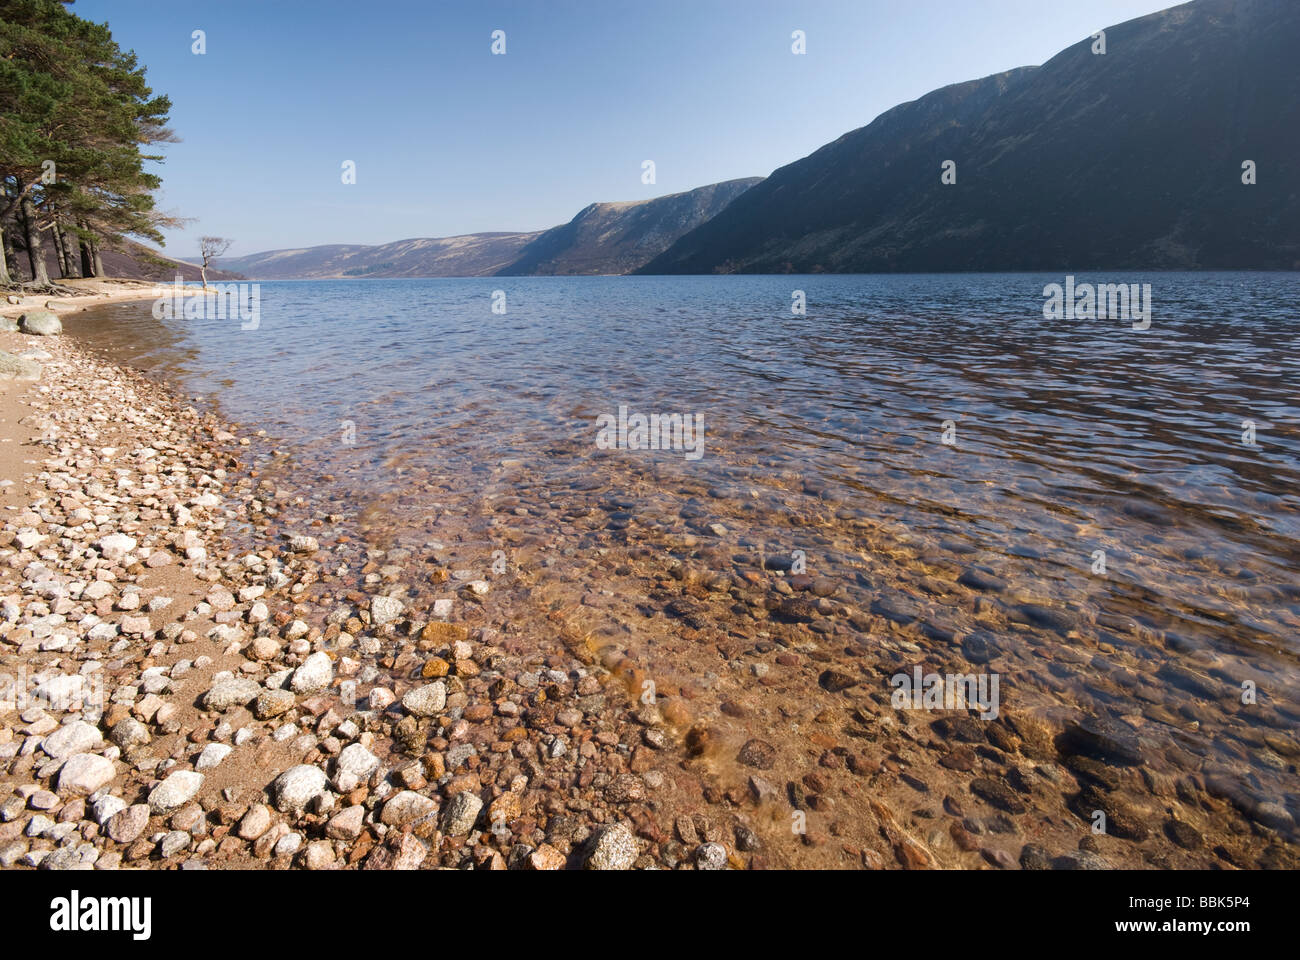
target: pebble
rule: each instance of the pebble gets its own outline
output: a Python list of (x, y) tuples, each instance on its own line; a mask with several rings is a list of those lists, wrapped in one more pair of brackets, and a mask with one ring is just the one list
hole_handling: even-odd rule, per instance
[(150, 806), (143, 804), (135, 804), (121, 810), (110, 817), (105, 825), (105, 831), (109, 838), (117, 843), (128, 844), (138, 839), (148, 825), (150, 814)]
[(282, 812), (295, 813), (301, 812), (309, 803), (326, 790), (326, 776), (320, 768), (312, 765), (303, 764), (294, 767), (280, 775), (272, 784), (271, 793), (276, 808)]
[(290, 689), (296, 693), (306, 695), (317, 693), (327, 688), (333, 680), (334, 668), (333, 662), (325, 652), (317, 652), (308, 657), (294, 673), (290, 681)]
[(620, 823), (603, 827), (593, 836), (585, 862), (585, 868), (592, 870), (630, 870), (639, 856), (639, 852), (636, 841), (628, 827)]
[(151, 811), (156, 814), (168, 813), (186, 804), (197, 795), (205, 779), (203, 775), (192, 771), (175, 771), (150, 791), (147, 801)]
[(63, 795), (72, 794), (90, 795), (96, 792), (112, 781), (116, 775), (114, 762), (100, 755), (83, 753), (70, 756), (63, 765), (58, 774), (58, 792)]
[(389, 826), (400, 826), (420, 820), (434, 813), (437, 809), (437, 804), (431, 799), (413, 791), (408, 790), (397, 793), (385, 802), (381, 814), (381, 822)]
[(196, 770), (202, 770), (209, 769), (218, 765), (227, 757), (232, 750), (231, 746), (220, 743), (210, 743), (203, 748), (196, 760), (194, 765)]
[(442, 829), (446, 835), (455, 836), (466, 834), (473, 828), (483, 804), (479, 796), (471, 791), (465, 791), (455, 795), (449, 802), (443, 816)]
[(436, 682), (416, 688), (408, 692), (402, 699), (402, 705), (405, 711), (415, 717), (428, 717), (440, 713), (446, 705), (447, 693), (446, 685), (441, 680)]

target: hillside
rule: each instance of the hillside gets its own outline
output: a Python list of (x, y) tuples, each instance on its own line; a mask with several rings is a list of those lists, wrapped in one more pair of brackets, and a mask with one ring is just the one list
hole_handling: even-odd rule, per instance
[(739, 196), (763, 179), (754, 177), (717, 183), (685, 192), (642, 201), (594, 203), (585, 208), (567, 224), (547, 230), (527, 245), (517, 261), (500, 271), (500, 275), (567, 275), (622, 274), (632, 272), (666, 249), (681, 236), (713, 217)]
[[(944, 88), (890, 110), (871, 123), (777, 171), (641, 269), (642, 273), (966, 271), (1101, 269), (1290, 269), (1300, 267), (1300, 8), (1294, 0), (1199, 0), (1106, 29), (1106, 54), (1093, 54), (1091, 37), (1076, 43), (1040, 67), (1028, 67)], [(1258, 185), (1242, 185), (1242, 163), (1257, 163)], [(956, 161), (956, 184), (941, 184), (941, 165)]]
[(446, 238), (416, 238), (379, 245), (328, 245), (264, 252), (241, 257), (223, 257), (220, 265), (255, 279), (313, 279), (351, 277), (431, 277), (492, 275), (512, 263), (528, 242), (536, 238), (538, 233), (485, 233)]
[(710, 185), (686, 192), (642, 201), (591, 204), (565, 225), (534, 233), (484, 233), (445, 238), (419, 238), (372, 246), (339, 244), (271, 251), (239, 257), (222, 257), (220, 266), (255, 279), (316, 279), (354, 277), (461, 277), (504, 275), (571, 275), (629, 273), (669, 247), (676, 239), (707, 220), (762, 178), (748, 178)]

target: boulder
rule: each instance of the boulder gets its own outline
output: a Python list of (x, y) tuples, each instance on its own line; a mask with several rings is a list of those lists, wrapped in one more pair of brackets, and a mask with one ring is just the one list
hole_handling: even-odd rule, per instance
[(59, 336), (62, 332), (62, 326), (58, 316), (50, 310), (30, 310), (21, 315), (19, 319), (19, 329), (24, 333), (43, 336)]

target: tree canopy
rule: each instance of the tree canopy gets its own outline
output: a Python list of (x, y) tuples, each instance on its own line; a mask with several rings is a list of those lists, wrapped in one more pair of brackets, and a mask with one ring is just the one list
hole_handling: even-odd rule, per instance
[[(162, 243), (161, 227), (177, 222), (155, 211), (153, 194), (162, 181), (145, 164), (163, 159), (152, 147), (175, 138), (166, 125), (171, 105), (168, 97), (154, 94), (134, 53), (120, 49), (107, 26), (81, 19), (58, 0), (0, 0), (0, 229), (4, 234), (3, 252), (13, 254), (15, 241), (23, 245), (32, 281), (45, 283), (44, 233), (52, 235), (62, 276), (99, 275), (98, 253), (101, 246), (113, 246), (129, 235)], [(9, 282), (17, 267), (10, 257), (0, 257), (0, 282)]]

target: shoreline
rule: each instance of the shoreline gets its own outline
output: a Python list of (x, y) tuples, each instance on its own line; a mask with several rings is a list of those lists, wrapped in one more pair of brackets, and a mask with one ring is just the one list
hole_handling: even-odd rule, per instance
[[(668, 649), (686, 678), (662, 674), (606, 635), (583, 631), (583, 614), (540, 591), (532, 623), (510, 601), (539, 587), (537, 557), (505, 576), (477, 580), (476, 560), (441, 522), (397, 546), (367, 538), (361, 519), (317, 512), (311, 478), (261, 465), (274, 442), (193, 408), (166, 383), (103, 359), (94, 342), (2, 332), (0, 351), (44, 353), (40, 380), (0, 382), (0, 868), (249, 868), (366, 869), (759, 868), (819, 863), (853, 867), (1084, 869), (1225, 863), (1233, 867), (1293, 864), (1290, 813), (1235, 789), (1220, 770), (1165, 758), (1122, 726), (1077, 724), (1070, 714), (1019, 704), (984, 722), (898, 708), (880, 682), (923, 655), (918, 636), (878, 622), (808, 577), (747, 570), (743, 585), (721, 583), (702, 552), (666, 570), (655, 557), (629, 557), (622, 594), (667, 603), (693, 621)], [(712, 624), (711, 605), (739, 599), (778, 614), (754, 619), (754, 647)], [(53, 705), (12, 702), (15, 681), (23, 694), (85, 694)], [(1294, 739), (1280, 730), (1260, 740), (1291, 763)], [(1113, 832), (1098, 837), (1079, 816), (1103, 809)], [(870, 639), (845, 648), (846, 622)], [(111, 299), (151, 299), (134, 286)], [(807, 833), (792, 832), (791, 816), (809, 819)], [(1064, 733), (1087, 749), (1058, 747)], [(658, 697), (644, 700), (648, 676)]]
[[(253, 443), (136, 371), (100, 360), (68, 338), (1, 332), (0, 351), (36, 353), (43, 368), (38, 381), (0, 380), (0, 507), (0, 869), (226, 868), (409, 869), (434, 866), (492, 869), (632, 868), (660, 865), (641, 851), (646, 833), (663, 838), (642, 811), (615, 817), (614, 805), (640, 802), (663, 775), (646, 769), (643, 745), (630, 772), (615, 748), (621, 740), (574, 706), (601, 693), (605, 685), (577, 661), (532, 664), (532, 651), (496, 646), (496, 631), (454, 623), (450, 609), (426, 619), (394, 597), (353, 593), (331, 611), (307, 598), (320, 577), (321, 543), (301, 530), (280, 532), (274, 549), (236, 549), (226, 535), (235, 526), (267, 519), (272, 503), (289, 499), (242, 459)], [(147, 298), (140, 285), (61, 302), (66, 309)], [(694, 858), (718, 869), (729, 864), (718, 830), (711, 825)], [(635, 741), (662, 742), (648, 730), (663, 724), (651, 706), (628, 723)], [(7, 304), (8, 315), (33, 308)]]

